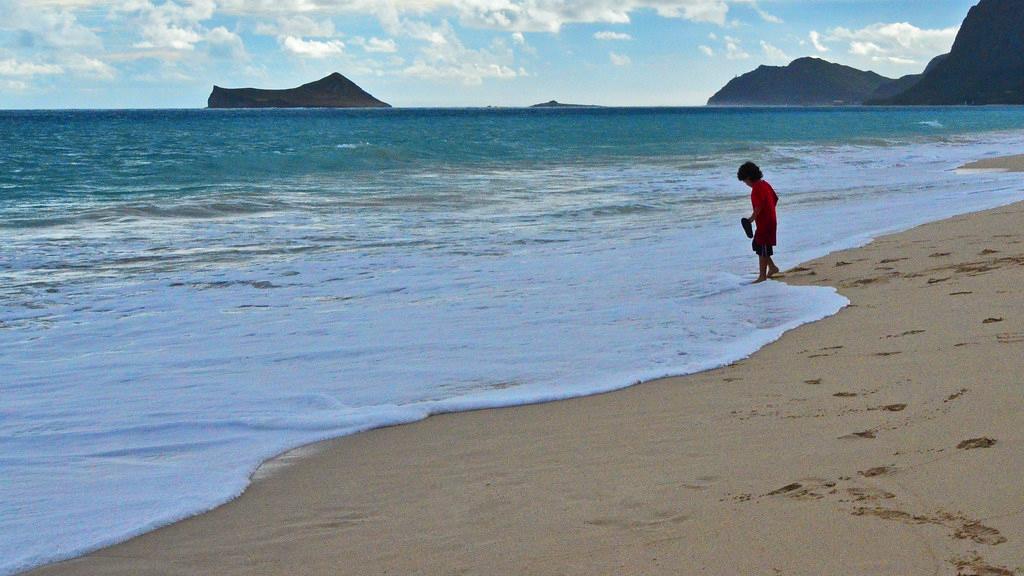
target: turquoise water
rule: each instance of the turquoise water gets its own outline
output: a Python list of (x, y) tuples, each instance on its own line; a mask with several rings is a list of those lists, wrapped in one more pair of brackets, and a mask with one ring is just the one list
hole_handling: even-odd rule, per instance
[[(929, 220), (1019, 200), (1017, 178), (1001, 174), (961, 175), (952, 169), (966, 161), (1016, 151), (1024, 134), (1024, 108), (845, 108), (791, 109), (694, 108), (690, 109), (264, 111), (0, 111), (0, 479), (0, 575), (81, 553), (212, 507), (239, 494), (260, 461), (300, 444), (449, 411), (545, 401), (620, 388), (642, 379), (693, 372), (740, 359), (795, 326), (832, 314), (847, 302), (828, 287), (750, 286), (756, 263), (736, 220), (749, 213), (748, 190), (734, 179), (737, 165), (750, 158), (760, 163), (781, 197), (778, 261), (785, 266)], [(750, 298), (771, 303), (753, 310)]]

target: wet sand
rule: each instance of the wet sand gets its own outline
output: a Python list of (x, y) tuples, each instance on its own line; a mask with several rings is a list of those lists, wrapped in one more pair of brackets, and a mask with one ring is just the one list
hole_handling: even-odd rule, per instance
[(852, 304), (834, 317), (799, 328), (736, 365), (695, 375), (659, 380), (609, 394), (539, 405), (436, 416), (417, 423), (369, 432), (306, 447), (304, 455), (265, 469), (241, 497), (217, 509), (86, 556), (31, 571), (29, 575), (405, 575), (820, 574), (1024, 574), (1024, 203), (929, 224), (787, 270), (784, 282), (837, 286)]
[(961, 169), (968, 170), (990, 170), (1012, 172), (1024, 172), (1024, 155), (1015, 155), (981, 160), (964, 165)]

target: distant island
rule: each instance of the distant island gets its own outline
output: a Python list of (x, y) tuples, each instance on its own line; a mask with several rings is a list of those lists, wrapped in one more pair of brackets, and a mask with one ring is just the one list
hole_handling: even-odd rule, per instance
[(733, 79), (708, 100), (708, 105), (770, 105), (793, 106), (836, 105), (949, 105), (972, 104), (1024, 104), (1024, 13), (1018, 0), (982, 0), (969, 11), (958, 33), (950, 53), (935, 57), (921, 74), (912, 74), (896, 79), (811, 57), (800, 58), (785, 66), (763, 66)]
[(319, 80), (290, 89), (274, 90), (251, 88), (230, 89), (214, 86), (208, 100), (208, 108), (294, 108), (298, 107), (321, 108), (386, 108), (390, 105), (372, 96), (340, 73), (335, 72)]
[(561, 103), (555, 100), (550, 100), (550, 101), (529, 106), (529, 108), (598, 108), (601, 106), (593, 105), (575, 104)]

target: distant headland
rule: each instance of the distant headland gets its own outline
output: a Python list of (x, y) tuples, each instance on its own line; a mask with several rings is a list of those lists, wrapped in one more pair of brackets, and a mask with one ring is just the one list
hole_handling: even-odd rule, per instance
[(971, 9), (958, 32), (950, 53), (934, 57), (922, 73), (893, 79), (815, 58), (800, 58), (785, 66), (763, 66), (735, 78), (709, 99), (708, 105), (853, 105), (866, 104), (895, 105), (959, 105), (1024, 104), (1024, 13), (1018, 0), (982, 0)]
[(390, 105), (372, 96), (340, 73), (335, 72), (319, 80), (290, 89), (274, 90), (251, 88), (230, 89), (214, 86), (208, 100), (208, 108), (294, 108), (298, 107), (319, 108), (386, 108)]

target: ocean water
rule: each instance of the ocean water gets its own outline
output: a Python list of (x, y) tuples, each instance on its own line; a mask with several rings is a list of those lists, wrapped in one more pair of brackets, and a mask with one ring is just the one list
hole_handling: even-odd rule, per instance
[(1017, 151), (1024, 136), (1024, 108), (868, 109), (694, 109), (265, 111), (116, 111), (0, 112), (0, 575), (83, 553), (218, 505), (242, 492), (260, 461), (305, 443), (446, 412), (551, 400), (611, 390), (659, 376), (689, 373), (741, 359), (795, 326), (833, 314), (848, 302), (829, 287), (790, 287), (775, 281), (751, 287), (757, 261), (736, 220), (749, 213), (748, 189), (733, 176), (742, 160), (757, 160), (781, 197), (778, 263), (787, 266), (927, 221), (1021, 200), (1019, 178), (1004, 174), (956, 174), (962, 162)]

